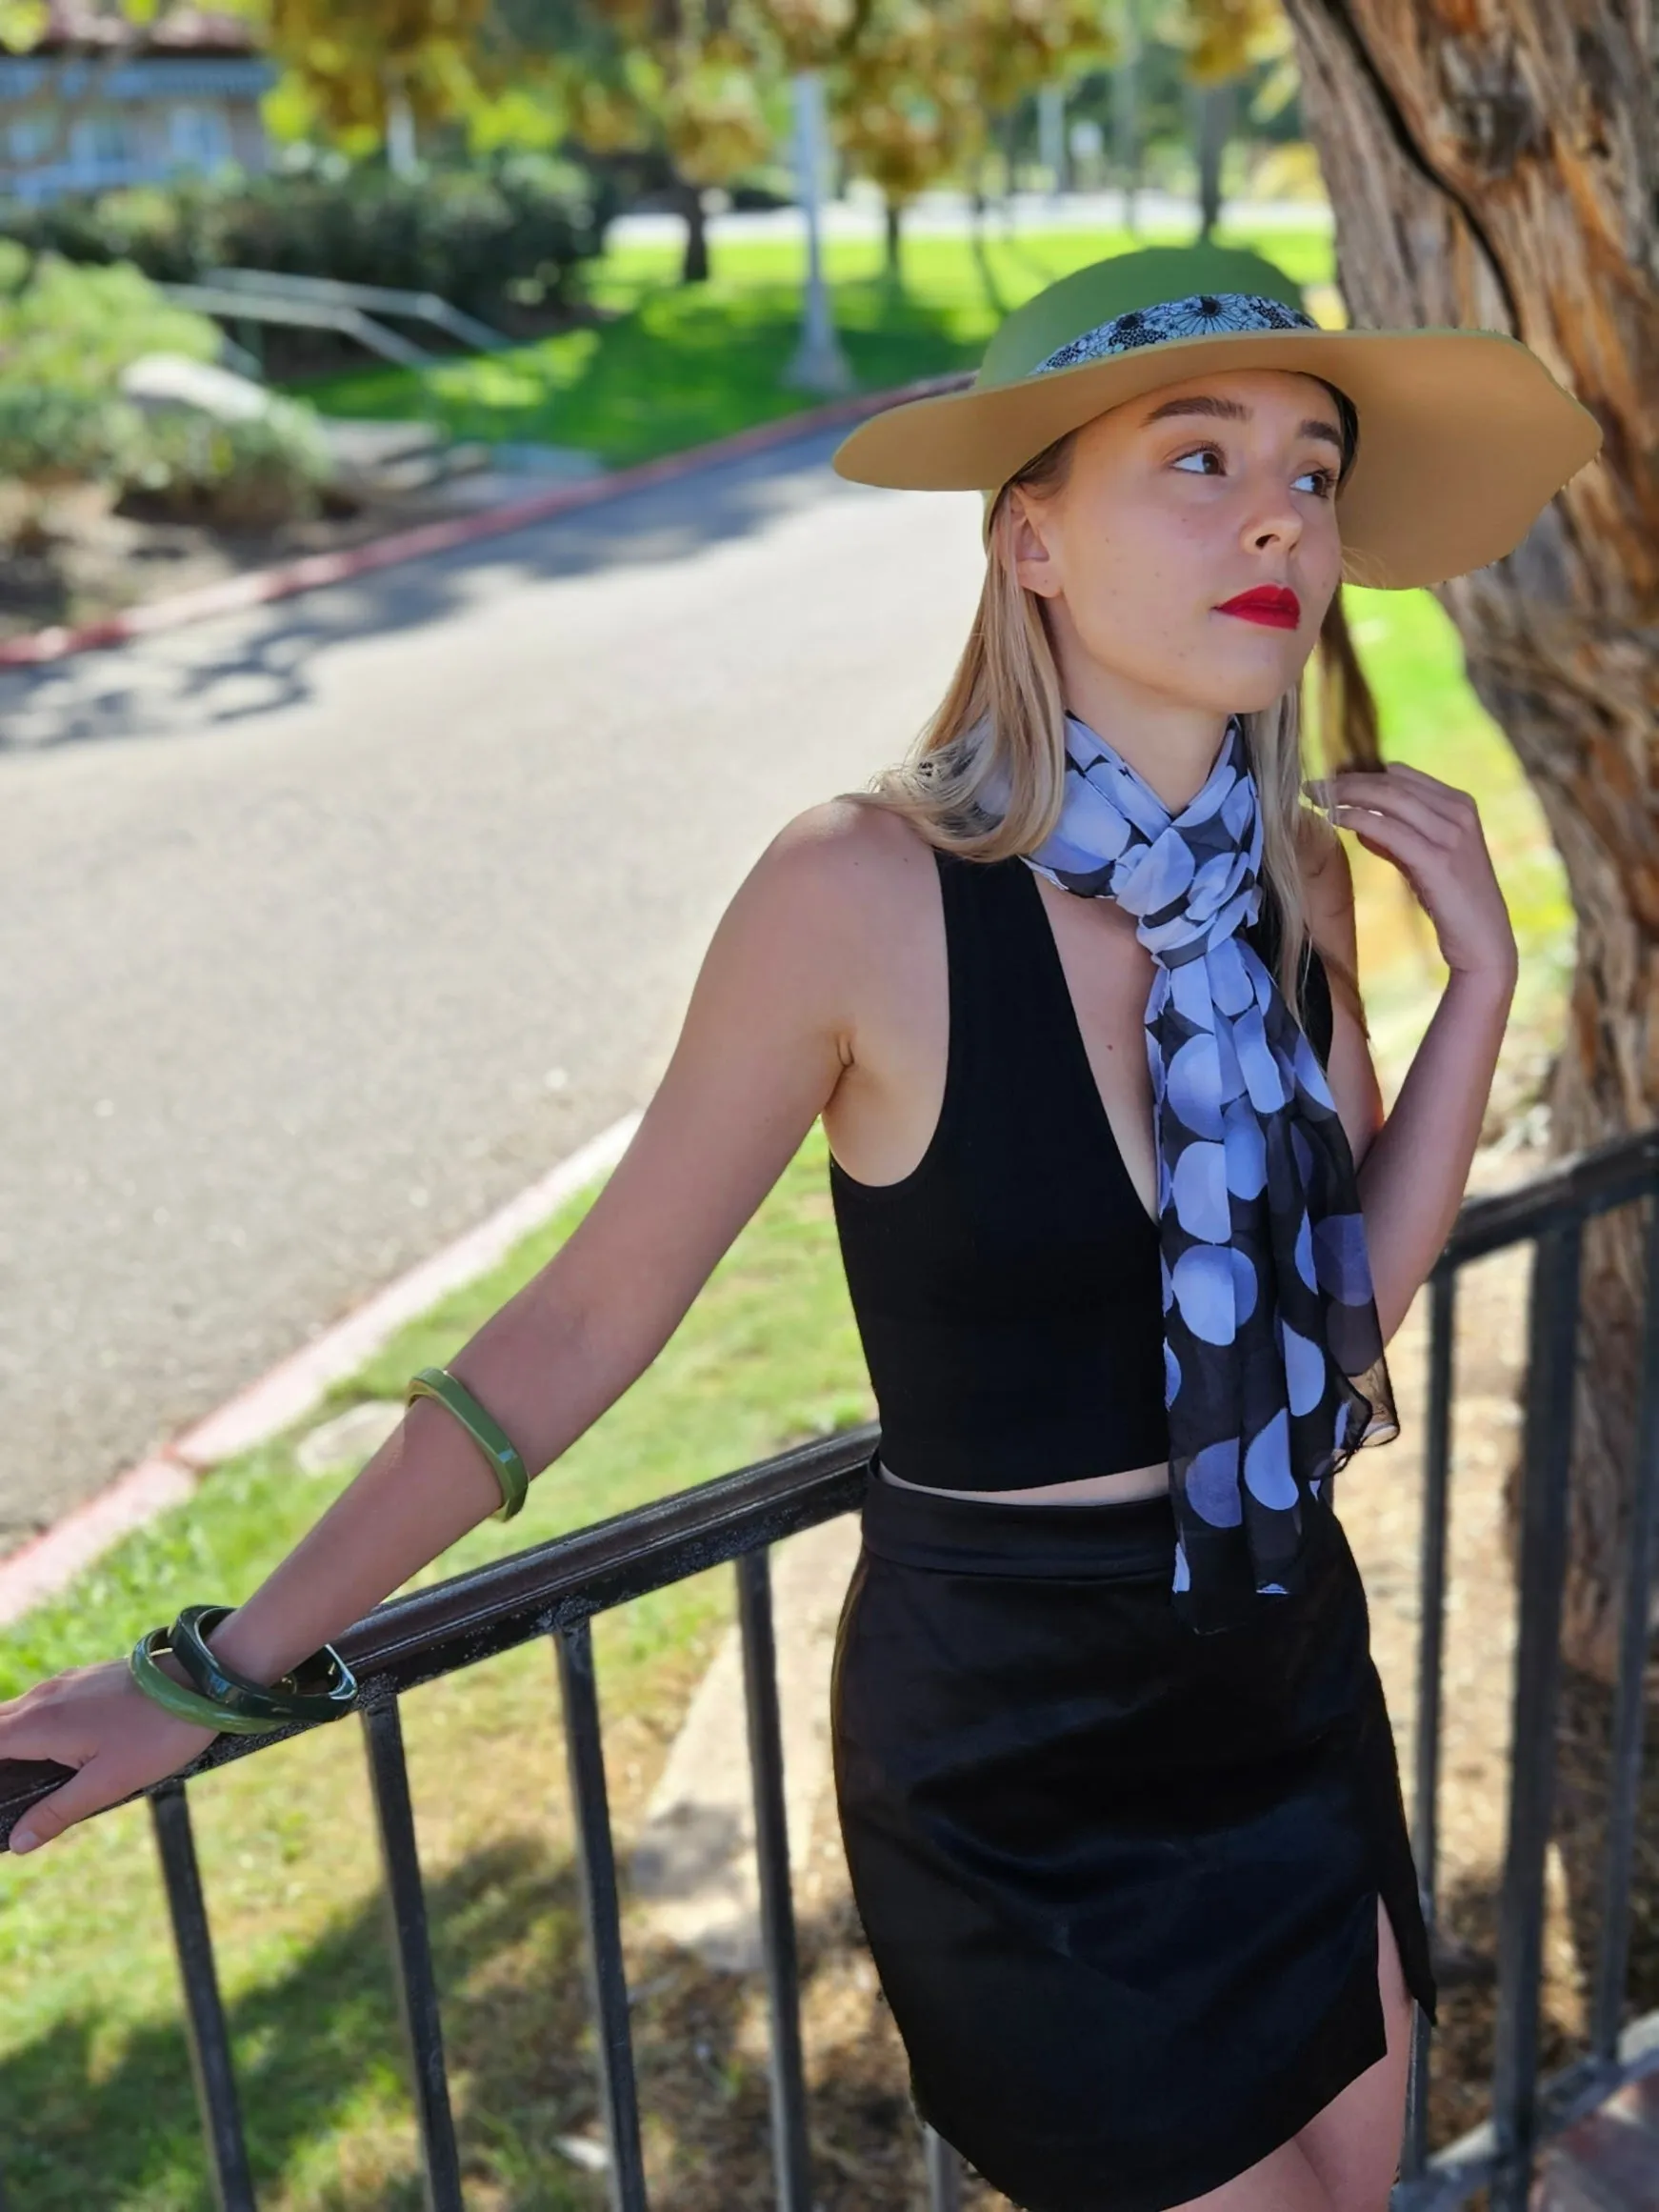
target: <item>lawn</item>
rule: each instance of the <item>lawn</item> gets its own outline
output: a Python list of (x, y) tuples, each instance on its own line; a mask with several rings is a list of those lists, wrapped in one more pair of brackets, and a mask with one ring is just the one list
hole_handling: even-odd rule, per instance
[[(304, 395), (329, 413), (351, 417), (432, 418), (459, 438), (547, 442), (593, 451), (610, 467), (638, 462), (810, 407), (815, 400), (781, 381), (800, 328), (802, 252), (785, 241), (717, 244), (710, 281), (691, 288), (676, 283), (677, 253), (670, 247), (629, 245), (595, 263), (588, 282), (591, 302), (614, 319), (494, 354), (459, 359), (418, 372), (380, 365), (304, 385)], [(1069, 270), (1138, 243), (1125, 231), (1059, 231), (988, 237), (982, 252), (967, 238), (925, 236), (907, 242), (902, 284), (887, 280), (876, 242), (834, 241), (826, 252), (836, 323), (860, 389), (875, 391), (972, 365), (1006, 312)], [(1311, 231), (1273, 233), (1263, 248), (1304, 285), (1329, 283), (1330, 237)], [(1146, 234), (1139, 244), (1182, 242), (1186, 233)]]

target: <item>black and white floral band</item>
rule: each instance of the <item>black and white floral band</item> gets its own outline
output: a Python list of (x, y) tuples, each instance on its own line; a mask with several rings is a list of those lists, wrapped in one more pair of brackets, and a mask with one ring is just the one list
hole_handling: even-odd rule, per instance
[(1172, 339), (1259, 331), (1317, 330), (1320, 326), (1305, 312), (1270, 296), (1238, 293), (1202, 293), (1127, 312), (1073, 338), (1038, 364), (1029, 373), (1037, 375)]

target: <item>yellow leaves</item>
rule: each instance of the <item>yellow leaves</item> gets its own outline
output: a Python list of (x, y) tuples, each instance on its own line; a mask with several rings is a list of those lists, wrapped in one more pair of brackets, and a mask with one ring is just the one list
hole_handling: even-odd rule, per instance
[(725, 63), (703, 61), (670, 77), (660, 112), (665, 139), (680, 172), (690, 184), (710, 185), (726, 181), (763, 157), (771, 144), (772, 133), (763, 111), (752, 72)]
[(14, 53), (26, 52), (33, 47), (48, 28), (50, 14), (46, 0), (0, 0), (0, 48)]
[(1290, 31), (1277, 0), (1184, 0), (1181, 6), (1166, 10), (1158, 24), (1158, 35), (1187, 50), (1189, 78), (1198, 86), (1225, 83), (1263, 61), (1278, 59), (1291, 50)]

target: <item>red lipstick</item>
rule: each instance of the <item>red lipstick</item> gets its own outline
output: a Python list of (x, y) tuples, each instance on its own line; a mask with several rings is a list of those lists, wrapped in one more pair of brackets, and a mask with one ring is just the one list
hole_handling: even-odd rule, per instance
[(1237, 595), (1214, 610), (1269, 626), (1289, 629), (1297, 627), (1300, 617), (1300, 604), (1296, 594), (1286, 587), (1261, 586)]

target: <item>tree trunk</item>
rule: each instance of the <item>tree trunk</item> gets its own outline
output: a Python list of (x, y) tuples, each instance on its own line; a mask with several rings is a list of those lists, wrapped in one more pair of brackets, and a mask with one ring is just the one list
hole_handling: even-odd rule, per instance
[(1195, 89), (1200, 239), (1208, 241), (1220, 219), (1223, 206), (1222, 162), (1233, 127), (1236, 100), (1236, 85), (1230, 81)]
[[(1339, 288), (1356, 323), (1493, 328), (1523, 339), (1604, 426), (1604, 454), (1558, 495), (1513, 555), (1434, 589), (1463, 638), (1472, 688), (1508, 734), (1539, 796), (1568, 875), (1579, 928), (1569, 1032), (1552, 1078), (1552, 1144), (1570, 1152), (1659, 1116), (1659, 508), (1652, 392), (1659, 387), (1659, 137), (1654, 125), (1651, 10), (1569, 10), (1559, 0), (1506, 0), (1502, 9), (1469, 9), (1464, 0), (1286, 0), (1300, 62), (1304, 108), (1335, 211)], [(1643, 1269), (1639, 1225), (1629, 1209), (1593, 1225), (1586, 1237), (1584, 1343), (1593, 1346), (1593, 1378), (1580, 1371), (1564, 1632), (1568, 1661), (1605, 1681), (1611, 1679), (1630, 1478)]]
[(902, 275), (902, 229), (903, 204), (889, 193), (884, 202), (885, 231), (885, 269), (888, 279), (896, 284)]
[(687, 228), (681, 274), (681, 283), (690, 284), (707, 281), (710, 275), (710, 259), (703, 191), (700, 186), (682, 180), (676, 189)]

